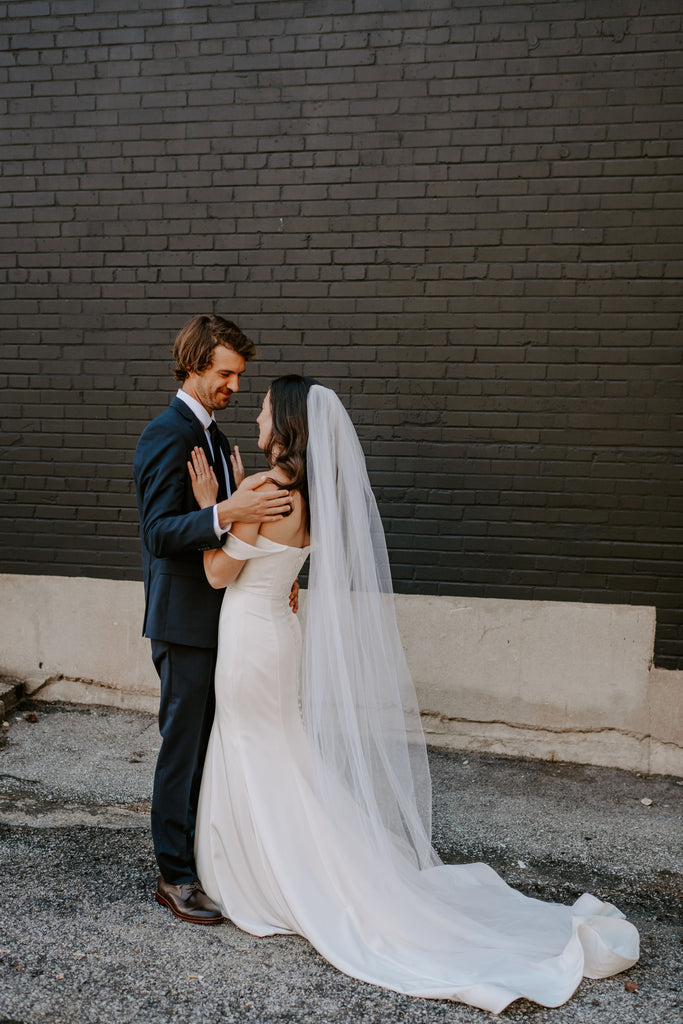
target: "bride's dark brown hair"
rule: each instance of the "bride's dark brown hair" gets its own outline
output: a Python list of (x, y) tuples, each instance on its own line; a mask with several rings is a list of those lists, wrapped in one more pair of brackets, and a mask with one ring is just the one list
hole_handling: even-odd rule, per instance
[(304, 499), (308, 511), (308, 485), (306, 465), (306, 454), (308, 439), (307, 395), (311, 387), (320, 382), (313, 378), (292, 374), (275, 379), (269, 389), (272, 423), (271, 436), (264, 449), (267, 460), (272, 468), (280, 468), (290, 481), (283, 486), (290, 490), (298, 490)]

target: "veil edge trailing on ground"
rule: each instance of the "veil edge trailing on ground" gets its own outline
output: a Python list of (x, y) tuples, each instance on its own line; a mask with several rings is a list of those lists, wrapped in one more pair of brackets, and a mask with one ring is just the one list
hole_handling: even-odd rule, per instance
[(332, 801), (338, 797), (340, 780), (362, 811), (379, 856), (406, 859), (419, 869), (439, 863), (431, 845), (431, 783), (417, 699), (397, 628), (389, 563), (382, 525), (357, 434), (339, 398), (332, 390), (316, 384), (310, 388), (307, 401), (309, 434), (307, 462), (312, 544), (302, 666), (302, 705), (304, 720), (313, 750), (325, 768), (319, 779), (321, 800)]

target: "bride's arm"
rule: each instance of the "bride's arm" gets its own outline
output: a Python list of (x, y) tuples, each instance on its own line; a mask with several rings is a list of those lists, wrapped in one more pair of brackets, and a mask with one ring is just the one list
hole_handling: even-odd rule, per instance
[[(208, 581), (213, 589), (222, 589), (235, 580), (243, 567), (246, 560), (237, 559), (227, 554), (223, 548), (208, 550), (203, 552), (204, 571)], [(229, 534), (254, 547), (259, 530), (259, 524), (234, 523)]]

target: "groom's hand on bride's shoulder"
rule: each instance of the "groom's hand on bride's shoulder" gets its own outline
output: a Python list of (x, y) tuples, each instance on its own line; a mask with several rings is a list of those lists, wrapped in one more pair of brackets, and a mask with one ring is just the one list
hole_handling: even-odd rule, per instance
[(235, 522), (253, 523), (272, 522), (280, 520), (291, 511), (292, 504), (289, 491), (273, 487), (262, 487), (268, 478), (265, 474), (256, 474), (245, 478), (230, 498), (218, 504), (219, 519), (221, 526)]

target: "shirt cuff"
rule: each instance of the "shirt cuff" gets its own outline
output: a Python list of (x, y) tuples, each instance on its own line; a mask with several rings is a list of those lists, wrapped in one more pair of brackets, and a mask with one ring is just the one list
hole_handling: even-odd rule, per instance
[(221, 540), (227, 532), (229, 532), (232, 526), (232, 523), (228, 523), (224, 529), (222, 529), (219, 521), (218, 506), (217, 504), (213, 506), (213, 523), (214, 531), (218, 540)]

